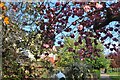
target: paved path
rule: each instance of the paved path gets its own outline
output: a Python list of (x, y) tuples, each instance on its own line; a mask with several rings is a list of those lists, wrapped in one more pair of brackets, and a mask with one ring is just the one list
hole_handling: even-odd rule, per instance
[(111, 79), (110, 78), (108, 74), (102, 74), (99, 76), (101, 76), (100, 80), (109, 80), (113, 80)]

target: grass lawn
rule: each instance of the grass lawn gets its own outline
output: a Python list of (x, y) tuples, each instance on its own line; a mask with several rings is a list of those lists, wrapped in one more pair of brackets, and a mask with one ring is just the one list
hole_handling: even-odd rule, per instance
[(112, 73), (108, 73), (111, 77), (112, 75), (115, 76), (120, 76), (120, 72), (110, 72)]
[(120, 80), (120, 76), (110, 76), (111, 80)]
[(114, 80), (120, 80), (120, 72), (110, 72), (112, 73), (107, 73), (109, 74), (111, 79)]

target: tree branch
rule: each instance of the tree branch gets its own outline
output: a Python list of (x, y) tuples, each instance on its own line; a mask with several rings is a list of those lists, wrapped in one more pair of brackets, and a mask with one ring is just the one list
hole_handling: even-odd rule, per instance
[(115, 21), (120, 21), (120, 15), (119, 11), (117, 16), (112, 14), (112, 10), (109, 9), (111, 8), (106, 8), (107, 11), (106, 16), (106, 20), (100, 24), (99, 24), (98, 20), (95, 24), (94, 27), (94, 31), (103, 27), (109, 24), (110, 22)]

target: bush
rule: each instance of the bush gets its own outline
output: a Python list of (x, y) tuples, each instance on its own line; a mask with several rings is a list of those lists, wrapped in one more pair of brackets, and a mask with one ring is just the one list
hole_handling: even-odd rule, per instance
[(87, 78), (91, 78), (91, 70), (92, 72), (91, 68), (92, 70), (91, 66), (88, 65), (84, 63), (80, 62), (81, 63), (75, 63), (70, 66), (67, 68), (65, 70), (66, 78), (67, 76), (68, 80), (86, 80)]
[(95, 77), (98, 79), (100, 79), (100, 70), (93, 70), (94, 75), (92, 76)]

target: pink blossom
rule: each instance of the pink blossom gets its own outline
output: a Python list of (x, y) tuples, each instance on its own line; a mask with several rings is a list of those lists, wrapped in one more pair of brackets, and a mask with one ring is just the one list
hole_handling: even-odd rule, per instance
[(79, 25), (78, 28), (78, 30), (82, 31), (81, 30), (83, 29), (83, 25)]
[(50, 46), (47, 44), (43, 44), (44, 47), (47, 48)]
[(98, 3), (96, 3), (96, 8), (100, 9), (104, 6)]
[(90, 2), (98, 2), (98, 0), (90, 0)]
[(95, 0), (91, 0), (90, 2), (95, 2)]
[(41, 59), (44, 59), (45, 57), (45, 55), (43, 53), (41, 56)]
[(89, 12), (91, 9), (92, 8), (88, 5), (86, 5), (82, 8), (86, 11), (84, 12)]

